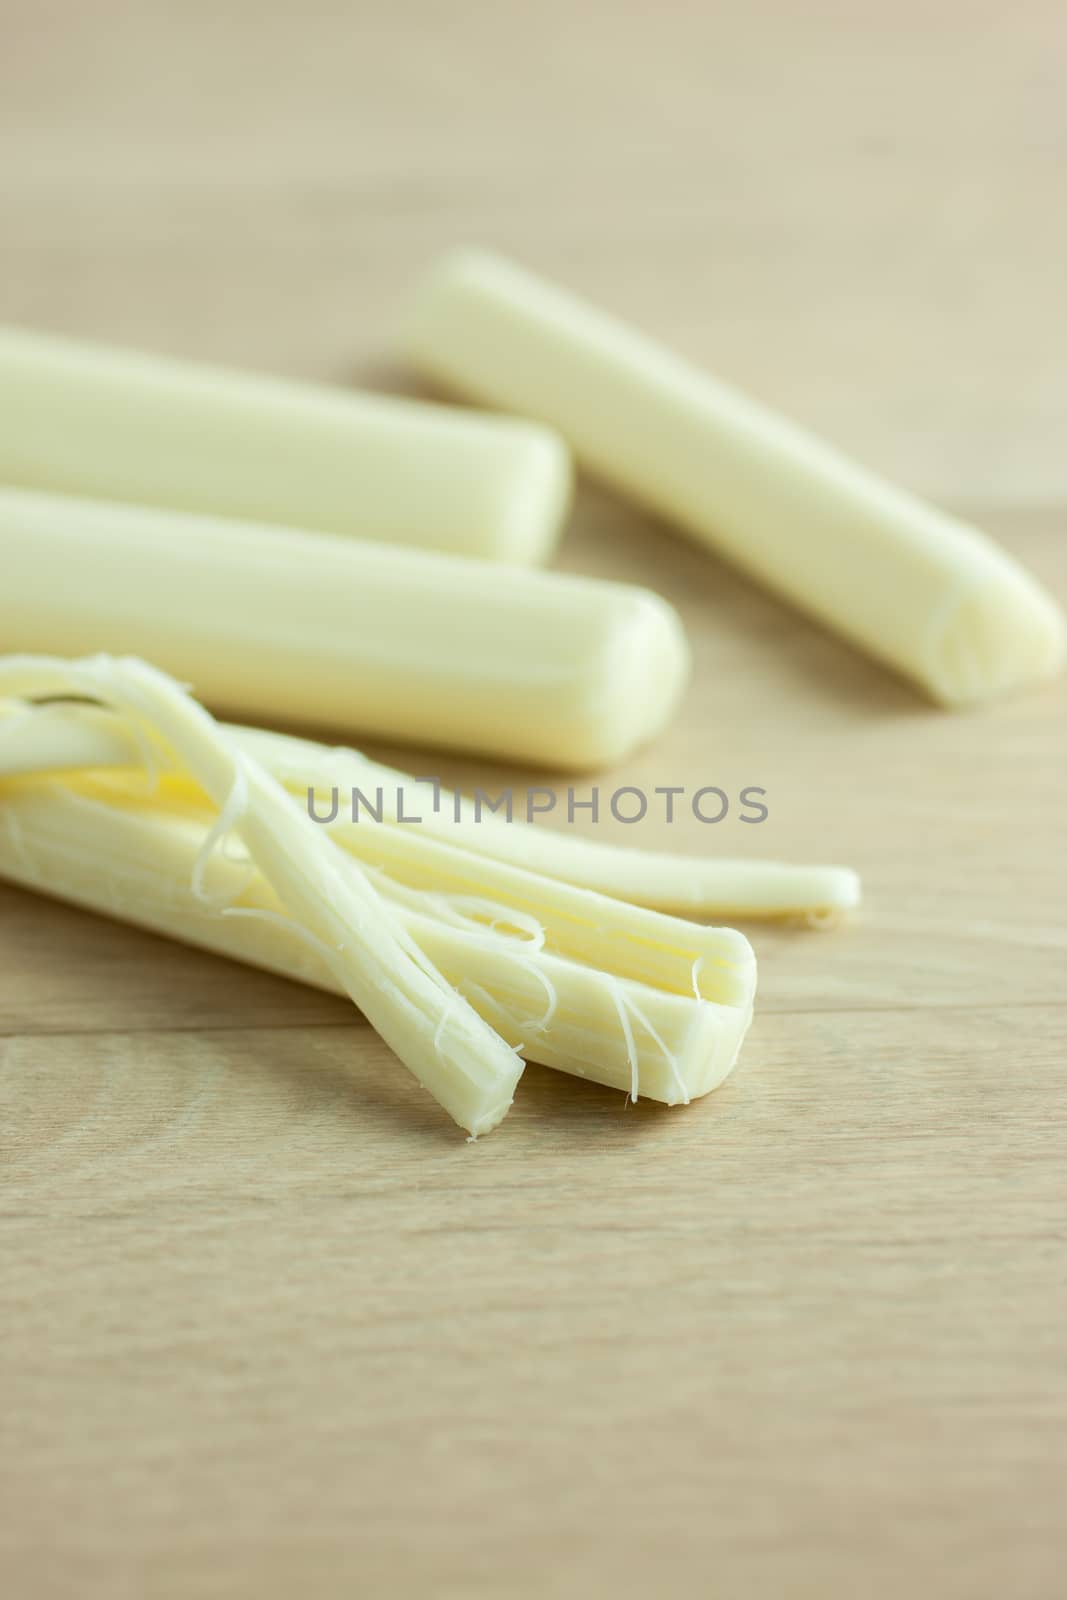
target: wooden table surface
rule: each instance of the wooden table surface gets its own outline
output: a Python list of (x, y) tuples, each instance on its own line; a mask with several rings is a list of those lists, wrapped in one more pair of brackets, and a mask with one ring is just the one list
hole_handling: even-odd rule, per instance
[[(709, 1101), (671, 1113), (531, 1067), (504, 1127), (470, 1147), (343, 1003), (0, 887), (0, 1585), (11, 1598), (485, 1596), (1050, 1597), (1064, 1592), (1065, 1364), (1064, 686), (980, 714), (950, 717), (606, 491), (583, 485), (561, 564), (655, 584), (684, 611), (698, 667), (681, 719), (656, 745), (601, 782), (766, 787), (766, 824), (599, 829), (649, 846), (846, 861), (865, 878), (863, 914), (830, 934), (754, 927), (762, 1003), (736, 1076)], [(895, 4), (620, 5), (239, 3), (0, 0), (0, 318), (300, 375), (410, 388), (389, 350), (412, 278), (437, 251), (461, 240), (498, 247), (594, 296), (913, 487), (982, 522), (1067, 598), (1063, 9), (1056, 4), (900, 0)], [(469, 783), (501, 772), (452, 760), (440, 769)]]

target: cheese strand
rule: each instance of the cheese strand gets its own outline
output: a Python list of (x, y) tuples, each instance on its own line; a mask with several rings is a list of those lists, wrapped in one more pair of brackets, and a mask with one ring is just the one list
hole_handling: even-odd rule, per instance
[[(171, 678), (142, 662), (102, 656), (71, 662), (41, 657), (10, 657), (0, 660), (0, 695), (23, 698), (44, 695), (85, 695), (100, 701), (166, 746), (173, 762), (194, 779), (242, 839), (251, 858), (287, 912), (329, 950), (332, 975), (414, 1075), (462, 1127), (475, 1135), (495, 1127), (510, 1105), (522, 1066), (511, 1050), (427, 960), (362, 872), (351, 862), (339, 863), (335, 847), (286, 791), (250, 757)], [(190, 893), (196, 901), (199, 846), (190, 869)], [(438, 1032), (444, 1016), (449, 1017), (447, 1050)], [(21, 834), (23, 852), (27, 850), (25, 822)]]

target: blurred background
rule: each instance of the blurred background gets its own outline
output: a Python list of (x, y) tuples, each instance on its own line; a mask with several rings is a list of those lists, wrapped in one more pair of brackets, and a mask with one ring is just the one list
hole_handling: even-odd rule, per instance
[(469, 0), (344, 4), (339, 0), (0, 0), (0, 317), (309, 377), (382, 381), (396, 322), (416, 273), (441, 249), (461, 240), (494, 246), (596, 298), (918, 489), (944, 501), (1050, 502), (1067, 491), (1067, 362), (1064, 357), (1067, 22), (1060, 0), (894, 0), (894, 4), (760, 0), (744, 3)]

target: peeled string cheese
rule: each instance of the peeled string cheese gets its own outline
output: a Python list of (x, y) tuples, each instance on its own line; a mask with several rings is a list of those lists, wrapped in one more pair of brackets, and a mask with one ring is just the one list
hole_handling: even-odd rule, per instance
[[(372, 822), (334, 826), (313, 824), (305, 813), (304, 820), (342, 856), (355, 859), (387, 875), (393, 892), (418, 891), (420, 907), (429, 903), (421, 896), (443, 896), (452, 902), (493, 907), (493, 919), (516, 916), (534, 923), (557, 953), (590, 965), (606, 965), (617, 975), (651, 983), (667, 990), (732, 1005), (751, 1005), (754, 965), (749, 941), (734, 930), (710, 927), (631, 904), (461, 848), (415, 824), (392, 826)], [(146, 762), (162, 807), (183, 814), (206, 830), (214, 813), (194, 784), (201, 782), (187, 761), (179, 763), (176, 782), (165, 769)], [(127, 778), (96, 773), (98, 792), (121, 799), (131, 793)], [(258, 758), (245, 754), (229, 729), (222, 727), (218, 734), (256, 770), (267, 771)], [(0, 693), (8, 669), (0, 658)], [(16, 723), (11, 738), (17, 744), (21, 727)], [(0, 723), (0, 754), (5, 746)], [(218, 802), (209, 789), (206, 798)]]
[[(667, 1104), (685, 1103), (716, 1088), (733, 1066), (751, 1017), (754, 968), (737, 936), (725, 932), (717, 947), (745, 976), (730, 1004), (617, 975), (610, 938), (600, 948), (601, 967), (567, 958), (531, 915), (485, 901), (475, 910), (460, 898), (421, 894), (378, 872), (373, 879), (377, 892), (423, 953), (495, 1031), (527, 1059)], [(345, 989), (318, 944), (286, 912), (262, 874), (219, 849), (207, 861), (200, 896), (193, 889), (193, 872), (206, 835), (203, 820), (171, 805), (163, 795), (111, 780), (38, 777), (0, 782), (0, 875), (24, 886), (336, 993)]]
[(1058, 607), (1028, 574), (986, 536), (896, 488), (636, 332), (502, 259), (470, 251), (445, 258), (425, 284), (408, 330), (407, 349), (419, 369), (475, 398), (551, 422), (564, 434), (583, 463), (906, 676), (949, 707), (975, 703), (1056, 673), (1064, 661), (1064, 623)]
[(570, 500), (570, 461), (559, 437), (537, 424), (465, 414), (443, 406), (277, 380), (89, 345), (10, 328), (0, 330), (0, 481), (29, 488), (312, 528), (522, 564), (542, 562), (552, 551)]
[(679, 619), (668, 603), (643, 588), (281, 529), (14, 490), (0, 490), (0, 547), (4, 554), (4, 580), (0, 588), (0, 637), (6, 648), (77, 655), (104, 649), (143, 656), (194, 686), (213, 707), (266, 719), (293, 720), (570, 768), (611, 764), (660, 730), (675, 708), (688, 676), (688, 648)]
[[(100, 657), (73, 663), (29, 657), (0, 660), (1, 746), (7, 761), (0, 783), (0, 874), (20, 883), (313, 983), (351, 994), (387, 1039), (462, 1124), (481, 1132), (496, 1106), (472, 1110), (470, 1078), (485, 1067), (486, 1039), (471, 1032), (461, 994), (513, 1051), (572, 1072), (675, 1104), (707, 1092), (730, 1070), (751, 1017), (757, 970), (750, 945), (734, 930), (700, 927), (480, 858), (410, 828), (375, 826), (370, 832), (390, 840), (378, 866), (362, 866), (329, 829), (316, 827), (227, 729), (218, 726), (168, 679), (142, 663)], [(36, 754), (54, 753), (66, 727), (68, 764), (108, 750), (122, 758), (122, 769), (29, 774)], [(38, 696), (90, 696), (97, 705), (31, 704)], [(463, 1056), (461, 1070), (448, 1053), (458, 1033)], [(420, 1021), (436, 1024), (429, 1048)]]
[[(253, 760), (238, 750), (223, 729), (174, 682), (143, 662), (100, 657), (75, 662), (28, 656), (0, 659), (0, 697), (81, 695), (100, 700), (122, 716), (149, 750), (154, 745), (203, 789), (218, 811), (192, 863), (189, 882), (193, 895), (205, 896), (204, 870), (214, 844), (234, 831), (289, 916), (314, 943), (338, 983), (414, 1075), (462, 1127), (476, 1135), (495, 1126), (508, 1110), (522, 1066), (513, 1051), (433, 966), (353, 861), (343, 858), (290, 795)], [(11, 831), (12, 812), (0, 805), (0, 819)]]
[[(380, 812), (382, 826), (410, 830), (410, 824), (398, 821), (398, 810), (418, 814), (422, 831), (463, 850), (651, 908), (688, 915), (803, 916), (822, 922), (858, 906), (861, 883), (847, 867), (686, 856), (621, 847), (513, 819), (440, 787), (436, 795), (413, 776), (372, 761), (359, 753), (259, 729), (228, 725), (228, 731), (239, 746), (306, 803), (311, 790), (316, 817), (338, 816), (328, 824), (332, 836), (367, 862), (381, 865), (375, 817)], [(0, 776), (137, 765), (142, 756), (115, 716), (92, 707), (54, 704), (0, 711)], [(352, 795), (356, 795), (356, 821), (352, 820)]]

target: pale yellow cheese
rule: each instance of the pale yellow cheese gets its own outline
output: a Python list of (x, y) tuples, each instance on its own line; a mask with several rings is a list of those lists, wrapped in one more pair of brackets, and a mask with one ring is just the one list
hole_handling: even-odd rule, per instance
[(142, 656), (183, 680), (214, 709), (272, 721), (289, 721), (569, 768), (589, 768), (616, 762), (660, 730), (678, 705), (690, 669), (687, 642), (676, 612), (654, 592), (633, 586), (225, 520), (0, 488), (0, 545), (5, 561), (0, 593), (0, 640), (7, 649), (76, 655), (103, 650)]
[[(753, 952), (741, 933), (675, 919), (480, 856), (412, 827), (375, 825), (365, 833), (378, 844), (365, 860), (362, 843), (314, 823), (232, 731), (218, 725), (169, 679), (144, 663), (101, 656), (72, 662), (36, 657), (0, 658), (0, 874), (28, 886), (351, 996), (418, 1078), (465, 1128), (485, 1132), (505, 1113), (518, 1073), (516, 1054), (672, 1104), (709, 1092), (730, 1071), (751, 1018), (756, 976)], [(66, 770), (33, 774), (34, 758), (54, 758), (66, 731)], [(86, 696), (99, 706), (32, 703), (54, 696)], [(110, 749), (123, 763), (111, 771), (95, 760)], [(87, 757), (95, 770), (71, 770)]]
[[(735, 936), (716, 941), (742, 979), (731, 1003), (707, 999), (695, 989), (682, 993), (618, 973), (611, 936), (606, 933), (593, 965), (562, 955), (549, 929), (543, 945), (527, 933), (530, 911), (520, 910), (518, 928), (507, 924), (508, 907), (483, 905), (463, 913), (464, 901), (427, 894), (403, 895), (401, 883), (382, 874), (371, 879), (385, 904), (436, 969), (523, 1058), (642, 1097), (674, 1105), (698, 1098), (718, 1086), (733, 1067), (751, 1018), (754, 968)], [(260, 873), (221, 849), (207, 863), (200, 897), (193, 891), (193, 870), (206, 833), (202, 821), (142, 791), (54, 777), (0, 781), (0, 878), (329, 991), (343, 993), (345, 988), (321, 949), (307, 937)]]
[[(357, 752), (255, 728), (227, 725), (234, 741), (322, 819), (338, 813), (328, 825), (333, 839), (365, 861), (380, 866), (388, 846), (372, 817), (380, 811), (382, 827), (409, 831), (411, 825), (397, 819), (417, 815), (421, 832), (483, 859), (498, 861), (647, 907), (688, 916), (804, 917), (820, 926), (857, 907), (862, 896), (858, 876), (850, 867), (676, 854), (623, 847), (541, 825), (534, 826), (496, 810), (439, 786), (435, 789), (411, 775), (372, 761)], [(116, 717), (95, 707), (55, 704), (20, 710), (0, 707), (0, 776), (137, 765), (141, 754)], [(484, 794), (486, 802), (501, 805), (500, 788)]]
[[(147, 765), (156, 751), (201, 787), (215, 808), (215, 822), (204, 833), (201, 858), (192, 861), (189, 881), (193, 894), (203, 894), (202, 871), (214, 840), (234, 832), (296, 926), (314, 943), (336, 980), (418, 1080), (463, 1128), (476, 1135), (494, 1128), (509, 1108), (522, 1067), (514, 1052), (438, 972), (356, 864), (341, 854), (294, 800), (259, 764), (239, 751), (224, 730), (171, 679), (143, 662), (99, 657), (77, 661), (28, 656), (0, 658), (0, 698), (77, 695), (98, 699), (122, 717), (142, 744)], [(12, 808), (0, 803), (0, 824), (25, 863), (27, 846)]]
[(449, 256), (431, 273), (416, 303), (405, 343), (417, 368), (475, 398), (552, 423), (569, 440), (581, 462), (901, 673), (949, 707), (979, 702), (1059, 672), (1064, 660), (1064, 621), (1059, 608), (1030, 575), (985, 535), (892, 485), (633, 330), (504, 260), (474, 251)]
[(522, 564), (542, 562), (552, 553), (570, 500), (570, 463), (559, 436), (537, 424), (491, 417), (412, 400), (293, 382), (76, 342), (13, 328), (0, 329), (0, 482), (42, 490), (304, 527)]

